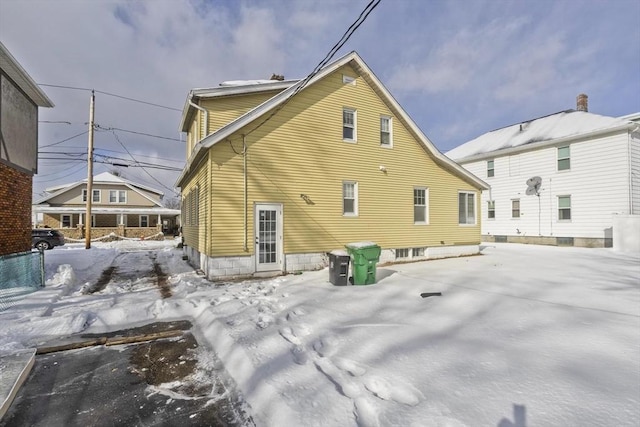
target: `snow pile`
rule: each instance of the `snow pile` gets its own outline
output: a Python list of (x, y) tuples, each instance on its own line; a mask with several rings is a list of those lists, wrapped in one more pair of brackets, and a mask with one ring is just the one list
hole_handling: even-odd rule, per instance
[[(82, 280), (96, 281), (102, 271), (97, 265), (116, 265), (122, 277), (139, 274), (138, 281), (115, 277), (102, 291), (89, 295), (47, 295), (50, 286), (0, 315), (6, 334), (0, 338), (0, 349), (27, 347), (41, 340), (83, 331), (95, 333), (162, 320), (191, 319), (198, 342), (214, 351), (245, 398), (258, 425), (356, 426), (385, 426), (566, 425), (635, 425), (640, 417), (640, 327), (640, 256), (616, 253), (605, 249), (564, 248), (501, 244), (485, 248), (481, 256), (378, 267), (378, 284), (367, 286), (332, 286), (326, 270), (262, 280), (211, 284), (195, 273), (181, 258), (181, 251), (163, 242), (146, 242), (136, 250), (128, 246), (104, 246), (86, 251), (69, 249), (49, 251), (47, 276), (56, 274), (57, 265), (69, 264), (77, 277), (75, 288), (82, 286)], [(159, 265), (171, 286), (172, 296), (163, 299), (146, 272), (152, 262)], [(98, 252), (110, 261), (87, 268), (88, 260), (99, 259)], [(199, 375), (208, 375), (205, 351)], [(128, 280), (129, 292), (113, 292)], [(424, 292), (442, 292), (441, 296), (420, 298)]]

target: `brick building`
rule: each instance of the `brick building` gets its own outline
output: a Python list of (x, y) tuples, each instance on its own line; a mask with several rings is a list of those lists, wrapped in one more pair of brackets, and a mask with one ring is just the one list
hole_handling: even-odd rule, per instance
[(54, 107), (52, 102), (9, 52), (4, 45), (0, 42), (0, 184), (0, 246), (0, 256), (20, 252), (29, 251), (31, 247), (31, 231), (32, 176), (37, 173), (38, 133), (38, 107)]

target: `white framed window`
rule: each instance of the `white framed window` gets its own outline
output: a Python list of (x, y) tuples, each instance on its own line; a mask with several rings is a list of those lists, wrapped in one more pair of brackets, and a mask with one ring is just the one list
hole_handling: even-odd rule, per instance
[(127, 201), (127, 191), (125, 190), (109, 190), (109, 203), (126, 203)]
[(487, 202), (488, 214), (488, 219), (495, 219), (495, 201), (492, 200)]
[(343, 181), (343, 216), (358, 216), (358, 187), (357, 182), (353, 181)]
[(520, 218), (521, 213), (520, 210), (520, 199), (513, 199), (511, 200), (512, 208), (512, 218)]
[(91, 227), (96, 227), (96, 218), (95, 214), (92, 214), (91, 217)]
[(395, 258), (398, 259), (404, 259), (409, 258), (409, 248), (400, 248), (395, 250)]
[(423, 247), (419, 247), (421, 248), (413, 248), (412, 251), (412, 257), (414, 258), (419, 257), (423, 257), (425, 253), (425, 248)]
[(342, 78), (343, 84), (351, 85), (354, 86), (356, 85), (356, 81), (354, 77), (346, 75), (343, 74)]
[(386, 147), (392, 147), (393, 143), (392, 134), (392, 118), (388, 116), (380, 116), (380, 142), (381, 146)]
[(69, 214), (61, 214), (61, 220), (60, 218), (61, 227), (64, 228), (68, 228), (72, 227), (72, 216)]
[(414, 224), (428, 224), (429, 220), (428, 209), (428, 189), (424, 187), (417, 187), (413, 189), (414, 209)]
[(557, 170), (559, 171), (566, 170), (570, 170), (570, 146), (566, 146), (562, 147), (558, 147), (557, 152)]
[(571, 195), (563, 195), (558, 197), (558, 220), (563, 221), (571, 221)]
[(357, 117), (356, 110), (347, 108), (343, 108), (343, 140), (353, 142), (357, 141), (357, 130), (356, 125)]
[(488, 160), (487, 163), (487, 177), (494, 177), (495, 172), (494, 165), (494, 160)]
[(139, 218), (139, 226), (142, 227), (149, 227), (149, 219), (148, 215), (140, 215)]
[(471, 192), (461, 191), (458, 193), (459, 205), (459, 225), (476, 225), (475, 204), (475, 193)]
[[(92, 190), (93, 197), (92, 198), (92, 202), (96, 203), (100, 203), (101, 199), (101, 191), (99, 190), (94, 190), (96, 189)], [(83, 189), (82, 192), (82, 201), (85, 202), (87, 201), (87, 189)]]

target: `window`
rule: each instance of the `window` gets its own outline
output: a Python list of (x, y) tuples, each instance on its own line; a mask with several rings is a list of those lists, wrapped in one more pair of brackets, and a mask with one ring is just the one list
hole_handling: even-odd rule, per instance
[(570, 194), (565, 196), (558, 196), (558, 219), (561, 221), (566, 221), (571, 220), (571, 198)]
[(511, 200), (512, 204), (512, 218), (519, 218), (520, 216), (520, 200), (518, 199), (513, 199)]
[(487, 177), (494, 177), (494, 172), (495, 174), (494, 167), (494, 160), (491, 160), (487, 161)]
[(425, 248), (413, 248), (412, 251), (412, 257), (423, 257), (425, 252)]
[(356, 111), (351, 109), (346, 109), (346, 107), (343, 111), (343, 139), (349, 141), (356, 141)]
[(139, 220), (139, 226), (142, 227), (149, 227), (149, 219), (148, 215), (140, 215)]
[(125, 203), (127, 202), (126, 191), (127, 190), (110, 190), (109, 193), (109, 203)]
[(392, 147), (392, 121), (391, 117), (385, 116), (380, 117), (380, 142), (381, 146), (388, 147)]
[(66, 214), (62, 214), (61, 217), (61, 227), (66, 228), (70, 228), (72, 225), (72, 219), (71, 215)]
[(92, 214), (91, 217), (91, 227), (96, 227), (96, 218), (95, 214)]
[[(101, 199), (101, 194), (100, 190), (92, 190), (93, 197), (92, 198), (92, 202), (100, 203)], [(85, 202), (87, 201), (87, 190), (83, 188), (82, 193), (82, 201)]]
[(414, 223), (427, 224), (428, 222), (428, 216), (427, 212), (428, 206), (428, 190), (425, 188), (414, 188), (413, 192), (414, 204)]
[(469, 192), (459, 192), (459, 224), (476, 224), (475, 215), (475, 193)]
[(566, 170), (570, 170), (570, 149), (569, 145), (564, 147), (559, 147), (557, 150), (557, 165), (558, 171)]
[(495, 219), (495, 201), (488, 201), (488, 218), (491, 219)]
[(401, 249), (396, 249), (396, 259), (407, 258), (409, 257), (409, 249), (407, 248), (403, 248)]
[(343, 182), (343, 215), (348, 216), (357, 216), (357, 182)]

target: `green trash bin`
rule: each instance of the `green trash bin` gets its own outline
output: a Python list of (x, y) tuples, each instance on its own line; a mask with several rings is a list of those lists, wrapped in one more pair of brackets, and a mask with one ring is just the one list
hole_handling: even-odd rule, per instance
[(356, 242), (354, 243), (350, 243), (345, 246), (352, 259), (353, 285), (366, 285), (376, 283), (376, 266), (380, 256), (381, 251), (381, 247), (372, 242)]

